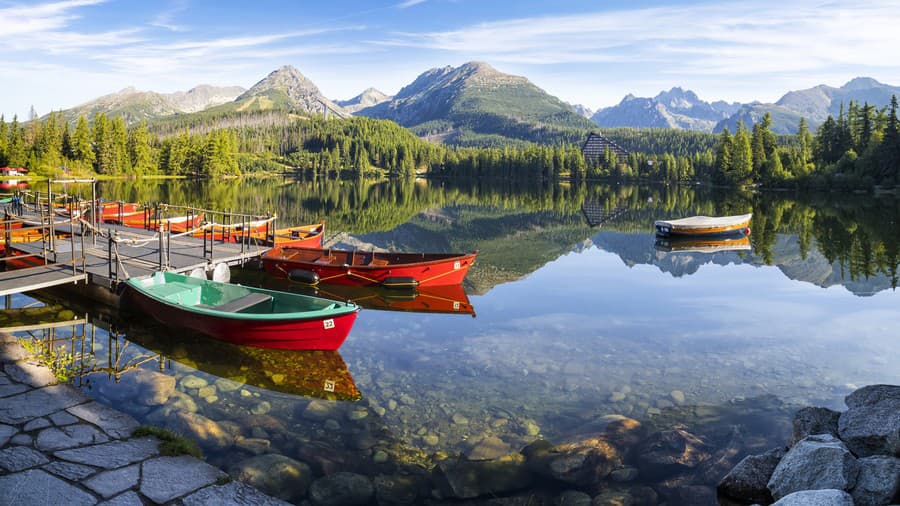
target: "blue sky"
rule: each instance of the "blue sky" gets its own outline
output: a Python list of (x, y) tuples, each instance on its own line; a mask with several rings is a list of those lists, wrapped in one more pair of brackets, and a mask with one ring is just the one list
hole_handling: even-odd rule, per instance
[(324, 1), (86, 0), (20, 2), (0, 0), (0, 25), (4, 32), (0, 55), (4, 75), (0, 90), (0, 113), (25, 117), (32, 104), (39, 114), (72, 106), (128, 86), (162, 92), (186, 90), (200, 83), (249, 87), (280, 65), (294, 65), (332, 99), (348, 99), (371, 85), (391, 95), (428, 68), (483, 60), (504, 72), (522, 75), (561, 99), (595, 108), (615, 104), (627, 93), (648, 97), (676, 85), (695, 90), (703, 100), (776, 101), (785, 91), (823, 84), (839, 86), (855, 76), (867, 76), (899, 86), (900, 0), (698, 2), (692, 1), (521, 1), (461, 0)]

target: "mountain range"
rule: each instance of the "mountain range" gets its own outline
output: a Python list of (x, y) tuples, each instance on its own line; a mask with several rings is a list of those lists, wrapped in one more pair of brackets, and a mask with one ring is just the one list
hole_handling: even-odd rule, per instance
[(332, 100), (326, 97), (313, 82), (292, 66), (282, 66), (246, 90), (238, 86), (220, 87), (201, 85), (185, 92), (163, 93), (140, 91), (130, 87), (63, 111), (64, 118), (72, 122), (81, 114), (90, 117), (97, 113), (124, 117), (128, 124), (175, 115), (208, 111), (219, 113), (271, 110), (345, 118), (356, 115), (393, 120), (427, 139), (457, 144), (471, 143), (489, 144), (526, 140), (541, 142), (554, 140), (553, 133), (602, 127), (666, 128), (718, 132), (727, 127), (734, 132), (739, 120), (750, 126), (768, 112), (773, 118), (772, 130), (777, 133), (796, 133), (800, 118), (806, 118), (812, 131), (830, 115), (835, 115), (852, 100), (881, 108), (889, 105), (891, 95), (900, 95), (900, 87), (883, 84), (871, 78), (858, 77), (838, 88), (822, 85), (803, 90), (790, 91), (773, 104), (703, 101), (693, 91), (675, 87), (646, 99), (627, 94), (619, 104), (593, 112), (583, 105), (565, 103), (533, 84), (525, 77), (502, 73), (484, 62), (470, 62), (458, 67), (446, 66), (427, 70), (392, 97), (371, 87), (349, 100)]

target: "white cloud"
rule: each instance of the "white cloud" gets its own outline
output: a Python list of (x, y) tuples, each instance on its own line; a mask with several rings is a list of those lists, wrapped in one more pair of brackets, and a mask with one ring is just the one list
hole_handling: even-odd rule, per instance
[(151, 20), (150, 25), (162, 28), (175, 32), (187, 31), (187, 27), (176, 23), (175, 18), (180, 14), (187, 10), (188, 4), (187, 0), (177, 0), (172, 3), (168, 9), (161, 12)]
[(403, 9), (411, 7), (425, 2), (427, 0), (406, 0), (402, 2), (397, 4), (397, 7)]

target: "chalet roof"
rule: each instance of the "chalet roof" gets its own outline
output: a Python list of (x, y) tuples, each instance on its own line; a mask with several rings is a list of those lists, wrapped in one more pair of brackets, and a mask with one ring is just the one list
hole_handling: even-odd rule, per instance
[(10, 172), (15, 171), (21, 173), (25, 173), (30, 172), (26, 169), (22, 167), (11, 167), (13, 168), (6, 166), (8, 167), (4, 167), (0, 168), (0, 172)]

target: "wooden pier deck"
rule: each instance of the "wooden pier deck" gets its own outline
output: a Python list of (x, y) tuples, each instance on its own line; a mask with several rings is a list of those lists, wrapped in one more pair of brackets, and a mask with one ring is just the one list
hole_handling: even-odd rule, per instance
[(82, 272), (73, 273), (72, 265), (60, 264), (50, 264), (2, 272), (0, 272), (0, 296), (4, 296), (19, 293), (47, 288), (60, 285), (82, 282), (86, 282), (88, 278), (87, 274)]

